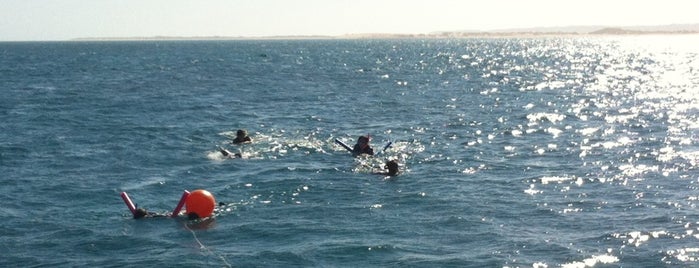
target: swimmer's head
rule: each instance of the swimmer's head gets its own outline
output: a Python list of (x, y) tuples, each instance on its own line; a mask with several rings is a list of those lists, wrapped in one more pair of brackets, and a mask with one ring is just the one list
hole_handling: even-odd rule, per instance
[(135, 218), (133, 219), (139, 219), (144, 217), (148, 214), (146, 210), (142, 208), (137, 208), (134, 213), (133, 217)]
[(247, 131), (244, 129), (239, 129), (238, 131), (237, 129), (236, 136), (239, 137), (243, 138), (246, 137), (248, 135)]
[(192, 220), (199, 219), (199, 218), (198, 214), (194, 212), (191, 212), (187, 214), (188, 220)]
[(386, 162), (386, 167), (388, 170), (388, 174), (392, 176), (397, 175), (397, 174), (399, 170), (399, 166), (398, 164), (395, 160), (391, 160)]
[(370, 139), (368, 136), (360, 136), (358, 139), (358, 143), (369, 143)]

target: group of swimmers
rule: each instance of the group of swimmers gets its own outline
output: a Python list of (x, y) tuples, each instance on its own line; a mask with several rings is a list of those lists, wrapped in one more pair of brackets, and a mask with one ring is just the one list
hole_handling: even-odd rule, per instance
[[(370, 144), (370, 136), (360, 136), (351, 151), (353, 156), (366, 155), (374, 155), (374, 151)], [(385, 163), (384, 169), (387, 171), (374, 172), (373, 174), (388, 176), (397, 176), (399, 172), (399, 165), (397, 161), (393, 160), (390, 160)], [(148, 211), (143, 208), (136, 208), (133, 212), (133, 216), (135, 219), (155, 217), (168, 217), (172, 215), (168, 214), (162, 214)], [(237, 145), (242, 144), (251, 143), (252, 139), (244, 129), (239, 129), (236, 133), (236, 137), (232, 142)], [(242, 158), (241, 153), (233, 153), (224, 148), (219, 147), (219, 150), (224, 156), (232, 158)], [(198, 218), (196, 214), (188, 214), (188, 218), (191, 220)], [(219, 203), (219, 205), (226, 205), (223, 203)]]
[[(370, 144), (370, 140), (371, 140), (369, 136), (360, 136), (351, 151), (353, 156), (357, 156), (365, 154), (368, 155), (374, 155), (374, 151)], [(389, 176), (394, 176), (398, 175), (399, 169), (399, 165), (397, 161), (393, 160), (390, 160), (385, 163), (384, 169), (387, 171), (383, 172), (375, 172), (374, 174), (384, 175)], [(249, 136), (247, 131), (243, 129), (239, 129), (236, 133), (236, 138), (232, 142), (237, 145), (242, 144), (251, 143), (253, 139)], [(219, 147), (219, 151), (226, 157), (233, 158), (242, 158), (242, 155), (239, 153), (233, 153), (224, 148)]]
[[(374, 155), (374, 151), (370, 144), (370, 136), (360, 136), (357, 141), (352, 150), (352, 155), (357, 156), (364, 154), (370, 155)], [(384, 172), (375, 172), (374, 174), (384, 175), (389, 176), (394, 176), (398, 175), (399, 170), (399, 166), (396, 160), (390, 160), (385, 163), (384, 169), (388, 170)]]

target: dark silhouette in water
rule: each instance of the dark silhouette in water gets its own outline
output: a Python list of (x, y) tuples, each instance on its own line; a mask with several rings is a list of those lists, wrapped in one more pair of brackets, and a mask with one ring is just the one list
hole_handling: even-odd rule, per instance
[(356, 156), (363, 154), (374, 155), (374, 153), (373, 148), (369, 145), (370, 139), (368, 136), (360, 136), (357, 141), (357, 142), (354, 146), (352, 152), (353, 155)]
[(388, 170), (385, 172), (376, 172), (375, 174), (381, 175), (392, 176), (397, 176), (399, 172), (399, 166), (398, 162), (394, 160), (390, 160), (385, 163), (385, 167), (384, 168)]
[(252, 141), (252, 140), (248, 135), (247, 131), (243, 129), (239, 129), (236, 133), (236, 137), (233, 141), (234, 144), (236, 144), (251, 143)]

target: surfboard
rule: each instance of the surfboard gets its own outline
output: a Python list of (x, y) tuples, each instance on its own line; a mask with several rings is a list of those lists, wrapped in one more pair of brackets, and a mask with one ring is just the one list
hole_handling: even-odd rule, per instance
[(340, 140), (339, 139), (335, 139), (336, 144), (337, 143), (350, 152), (353, 152), (353, 149), (349, 146)]

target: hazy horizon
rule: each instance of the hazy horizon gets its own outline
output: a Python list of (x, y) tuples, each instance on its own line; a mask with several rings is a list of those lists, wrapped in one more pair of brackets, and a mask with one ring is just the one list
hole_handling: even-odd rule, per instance
[(120, 0), (84, 1), (73, 0), (51, 1), (0, 0), (3, 6), (0, 12), (0, 41), (44, 41), (92, 38), (173, 36), (218, 36), (241, 37), (290, 36), (338, 36), (356, 34), (388, 33), (393, 34), (423, 34), (454, 31), (490, 31), (508, 29), (603, 25), (619, 27), (628, 26), (691, 24), (699, 23), (694, 11), (695, 4), (688, 0), (674, 0), (641, 2), (624, 0), (607, 2), (599, 0), (561, 2), (552, 0), (538, 0), (528, 1), (504, 0), (484, 2), (472, 2), (452, 0), (416, 1), (380, 0), (331, 1), (311, 0), (284, 1), (276, 0), (242, 1), (211, 0), (203, 4), (183, 0), (165, 1), (161, 0), (147, 1)]

